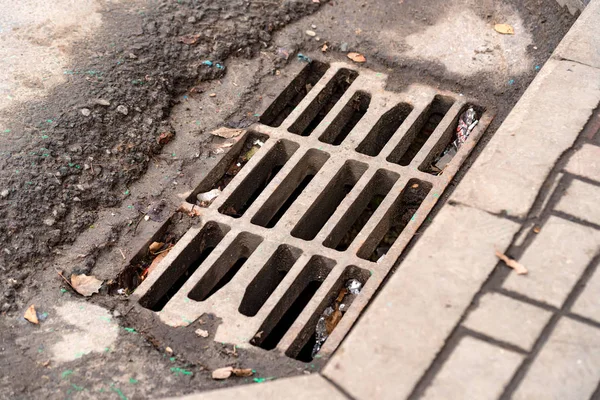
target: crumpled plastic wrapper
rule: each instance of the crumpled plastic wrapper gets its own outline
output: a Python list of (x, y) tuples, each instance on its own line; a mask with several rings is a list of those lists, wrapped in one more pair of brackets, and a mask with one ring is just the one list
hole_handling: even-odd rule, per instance
[(462, 144), (464, 144), (472, 131), (478, 123), (476, 112), (471, 105), (460, 117), (456, 129), (456, 137), (446, 148), (442, 153), (434, 162), (432, 168), (437, 172), (441, 173), (447, 165), (457, 153)]

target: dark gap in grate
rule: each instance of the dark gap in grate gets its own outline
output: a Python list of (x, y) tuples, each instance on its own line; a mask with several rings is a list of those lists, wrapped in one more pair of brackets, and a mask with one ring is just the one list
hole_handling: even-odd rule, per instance
[(409, 180), (405, 187), (362, 246), (357, 253), (358, 257), (375, 262), (385, 255), (411, 220), (433, 186), (430, 183), (413, 178)]
[(245, 293), (238, 310), (242, 314), (251, 317), (255, 316), (261, 308), (278, 286), (301, 255), (302, 251), (291, 246), (287, 245), (280, 245), (269, 259), (265, 265), (247, 287)]
[(369, 166), (359, 162), (350, 160), (346, 162), (310, 207), (291, 232), (292, 236), (305, 240), (312, 240), (318, 233), (333, 214), (341, 203), (354, 187)]
[(298, 118), (290, 127), (288, 130), (293, 133), (303, 136), (309, 136), (325, 117), (347, 90), (358, 75), (358, 72), (344, 68), (339, 70)]
[[(303, 362), (309, 362), (313, 360), (313, 351), (316, 341), (316, 331), (317, 323), (327, 307), (332, 307), (337, 315), (332, 315), (326, 319), (327, 325), (330, 329), (326, 330), (330, 336), (353, 302), (358, 295), (353, 295), (347, 292), (345, 285), (351, 279), (356, 279), (364, 286), (370, 277), (370, 272), (355, 266), (348, 266), (337, 280), (333, 287), (323, 299), (319, 306), (286, 352), (287, 356)], [(341, 297), (341, 302), (336, 302)], [(341, 303), (345, 306), (339, 307)]]
[(141, 305), (154, 311), (160, 311), (185, 283), (210, 254), (214, 248), (218, 245), (229, 230), (229, 227), (210, 221), (202, 229), (181, 252), (177, 257), (139, 301)]
[(186, 200), (189, 203), (195, 204), (197, 200), (196, 196), (200, 193), (204, 193), (214, 189), (218, 189), (223, 190), (245, 165), (251, 157), (248, 157), (249, 154), (253, 154), (254, 143), (258, 140), (264, 143), (270, 138), (266, 135), (249, 131), (225, 154), (215, 167), (212, 168), (208, 174)]
[(313, 61), (305, 67), (302, 70), (268, 108), (260, 118), (260, 123), (274, 127), (279, 127), (283, 122), (327, 71), (330, 65), (317, 61)]
[(207, 271), (200, 280), (189, 293), (188, 296), (191, 300), (200, 301), (205, 301), (233, 279), (233, 278), (260, 244), (263, 240), (259, 236), (246, 232), (241, 232), (234, 240), (224, 252)]
[(400, 103), (382, 115), (366, 137), (356, 149), (357, 152), (371, 156), (377, 156), (400, 127), (413, 109), (412, 105), (405, 103)]
[(325, 131), (318, 139), (323, 142), (334, 145), (340, 145), (365, 114), (369, 108), (371, 97), (368, 93), (361, 91), (357, 91), (348, 102)]
[(320, 256), (313, 256), (262, 324), (257, 333), (249, 343), (267, 350), (271, 350), (275, 348), (310, 301), (332, 269), (336, 262)]
[(386, 160), (404, 166), (408, 166), (426, 142), (450, 109), (454, 103), (454, 99), (436, 94), (432, 102), (409, 129), (398, 145)]
[(292, 156), (299, 146), (298, 144), (287, 140), (279, 140), (271, 150), (267, 153), (233, 192), (219, 209), (220, 213), (228, 215), (235, 218), (241, 217), (254, 201), (258, 197), (279, 171)]
[(251, 223), (268, 228), (274, 227), (281, 218), (318, 172), (329, 158), (329, 154), (311, 148), (299, 161), (263, 205), (252, 219)]
[(372, 216), (398, 179), (399, 175), (390, 171), (382, 170), (378, 170), (353, 204), (349, 207), (347, 211), (327, 238), (323, 243), (324, 246), (335, 249), (339, 251), (344, 251), (349, 247), (356, 237)]
[(442, 172), (433, 165), (441, 158), (444, 157), (446, 165), (452, 160), (456, 152), (452, 150), (446, 153), (452, 143), (457, 137), (456, 130), (457, 132), (458, 121), (462, 114), (472, 105), (476, 113), (476, 119), (480, 120), (486, 108), (468, 104), (462, 107), (459, 113), (455, 116), (453, 121), (444, 132), (438, 141), (418, 168), (421, 171), (434, 175), (438, 175)]

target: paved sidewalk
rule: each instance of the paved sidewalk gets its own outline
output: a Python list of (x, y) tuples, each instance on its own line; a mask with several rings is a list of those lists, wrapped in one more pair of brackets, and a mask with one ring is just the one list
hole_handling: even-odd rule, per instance
[[(270, 383), (193, 395), (185, 399), (272, 398), (303, 399), (310, 398), (395, 399), (414, 398), (437, 399), (584, 399), (600, 397), (600, 232), (600, 115), (597, 108), (600, 100), (600, 0), (592, 1), (491, 140), (449, 200), (324, 368), (322, 374), (291, 378)], [(499, 250), (528, 268), (528, 275), (518, 275), (495, 256)]]

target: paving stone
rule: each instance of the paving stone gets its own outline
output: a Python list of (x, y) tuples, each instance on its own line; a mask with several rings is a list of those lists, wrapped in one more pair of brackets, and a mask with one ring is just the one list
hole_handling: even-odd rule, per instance
[(579, 180), (574, 180), (569, 187), (565, 195), (560, 200), (555, 209), (574, 216), (580, 219), (600, 225), (600, 208), (598, 204), (600, 197), (600, 186), (595, 186)]
[(575, 153), (569, 160), (565, 169), (567, 172), (593, 180), (600, 181), (600, 147), (589, 144), (585, 144), (582, 148)]
[(571, 309), (572, 312), (600, 323), (600, 268), (598, 268), (588, 281), (583, 291), (577, 299)]
[(323, 373), (357, 399), (400, 399), (408, 396), (421, 376), (432, 362), (477, 292), (497, 263), (494, 248), (505, 249), (518, 229), (518, 224), (469, 207), (446, 205), (440, 212), (411, 251), (398, 270), (392, 276), (325, 368)]
[(541, 231), (519, 260), (530, 272), (526, 275), (511, 274), (504, 283), (504, 287), (529, 297), (557, 307), (561, 307), (566, 298), (597, 251), (600, 245), (600, 232), (592, 228), (553, 216), (543, 225)]
[(344, 400), (348, 399), (332, 385), (321, 376), (317, 374), (307, 375), (273, 381), (259, 384), (253, 384), (215, 390), (176, 398), (178, 400), (233, 400), (248, 399), (277, 400), (281, 399), (292, 400), (322, 399), (333, 400)]
[[(600, 37), (600, 1), (595, 0), (590, 2), (583, 12), (557, 47), (552, 56), (556, 58), (573, 60), (593, 67), (600, 68), (600, 47), (597, 41), (592, 39)], [(568, 4), (570, 10), (581, 0), (559, 0)]]
[(521, 301), (516, 300), (498, 293), (488, 293), (480, 299), (478, 307), (468, 315), (463, 325), (471, 329), (487, 335), (498, 340), (513, 344), (527, 350), (531, 349), (542, 329), (546, 325), (552, 314), (548, 311)]
[(425, 392), (422, 398), (426, 400), (449, 399), (468, 399), (473, 400), (498, 398), (516, 370), (523, 360), (524, 356), (515, 352), (504, 349), (475, 338), (464, 337), (450, 356)]
[(566, 318), (562, 318), (558, 323), (547, 342), (541, 350), (521, 383), (514, 394), (513, 399), (518, 400), (543, 399), (570, 400), (589, 399), (596, 388), (600, 377), (600, 330), (589, 325)]
[[(590, 117), (600, 99), (600, 70), (572, 62), (549, 60), (545, 65), (487, 145), (454, 193), (451, 199), (461, 203), (494, 213), (506, 212), (510, 215), (524, 218), (531, 207), (543, 183), (560, 155), (572, 145)], [(565, 100), (565, 93), (577, 93), (577, 96), (570, 96), (566, 107)]]

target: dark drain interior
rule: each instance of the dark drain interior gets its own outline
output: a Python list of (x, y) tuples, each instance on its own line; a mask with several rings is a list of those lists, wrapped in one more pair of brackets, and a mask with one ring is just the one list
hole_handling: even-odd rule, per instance
[(223, 205), (219, 208), (219, 212), (237, 218), (241, 217), (257, 198), (299, 147), (297, 143), (285, 140), (279, 140), (271, 150), (261, 159), (259, 163), (228, 198)]
[(207, 271), (200, 280), (189, 293), (188, 296), (191, 300), (200, 301), (205, 301), (224, 286), (231, 281), (262, 241), (259, 236), (242, 231), (224, 252)]
[(359, 145), (356, 150), (360, 153), (370, 156), (377, 156), (400, 127), (413, 109), (412, 105), (405, 103), (400, 103), (384, 114), (370, 131), (366, 138)]
[(310, 301), (317, 291), (334, 266), (335, 262), (320, 256), (313, 256), (281, 299), (263, 323), (250, 343), (267, 350), (274, 349)]
[(170, 265), (139, 301), (141, 305), (154, 311), (160, 311), (185, 283), (210, 254), (229, 230), (229, 227), (213, 222), (208, 222), (190, 243)]
[(367, 169), (367, 165), (359, 162), (350, 160), (346, 162), (334, 177), (297, 224), (291, 232), (292, 236), (305, 240), (312, 240), (319, 232), (335, 211), (340, 204), (350, 192)]
[(266, 125), (274, 127), (279, 127), (294, 109), (299, 104), (326, 72), (329, 67), (327, 64), (316, 61), (312, 61), (298, 74), (290, 84), (276, 99), (263, 114), (260, 118), (260, 122)]
[(319, 138), (320, 141), (335, 145), (340, 145), (362, 118), (367, 111), (372, 97), (367, 92), (358, 91), (352, 97), (333, 121)]
[(407, 184), (391, 207), (357, 253), (358, 257), (376, 262), (385, 255), (398, 238), (412, 218), (431, 189), (432, 184), (416, 179), (410, 179)]
[(301, 159), (268, 199), (252, 219), (253, 224), (270, 228), (274, 227), (280, 219), (291, 206), (297, 198), (308, 185), (330, 157), (327, 153), (314, 149), (310, 149)]
[(310, 104), (296, 121), (290, 126), (289, 131), (302, 136), (309, 136), (325, 117), (351, 85), (358, 75), (358, 72), (344, 68), (339, 70)]
[(427, 107), (425, 112), (420, 115), (415, 122), (403, 137), (399, 144), (390, 155), (387, 160), (403, 166), (408, 166), (429, 138), (454, 103), (452, 98), (436, 95), (432, 103)]
[(323, 243), (323, 245), (330, 248), (334, 248), (339, 251), (345, 251), (350, 245), (375, 212), (394, 184), (399, 178), (399, 174), (384, 170), (378, 170), (353, 204), (349, 207), (347, 211), (328, 237)]
[(302, 251), (291, 246), (287, 245), (280, 245), (261, 270), (247, 287), (245, 293), (238, 310), (242, 314), (251, 317), (255, 316), (261, 308), (278, 286), (301, 255)]

